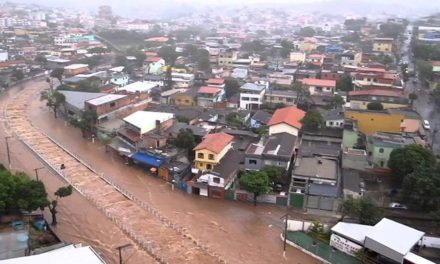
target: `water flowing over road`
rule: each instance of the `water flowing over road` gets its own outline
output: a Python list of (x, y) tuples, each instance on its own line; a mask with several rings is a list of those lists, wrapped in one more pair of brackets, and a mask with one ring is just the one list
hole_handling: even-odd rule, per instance
[[(202, 198), (177, 191), (173, 192), (168, 184), (150, 176), (139, 169), (124, 165), (118, 157), (104, 152), (103, 146), (89, 142), (81, 137), (80, 131), (67, 126), (63, 120), (55, 119), (43, 102), (39, 102), (39, 92), (47, 87), (46, 83), (42, 80), (27, 83), (11, 90), (0, 97), (0, 105), (3, 109), (1, 119), (6, 127), (0, 133), (0, 137), (9, 131), (35, 151), (46, 163), (53, 173), (41, 172), (43, 180), (50, 194), (65, 183), (61, 178), (55, 176), (58, 172), (68, 182), (75, 186), (78, 192), (70, 197), (60, 200), (59, 224), (54, 229), (65, 240), (90, 244), (98, 249), (110, 263), (116, 263), (117, 258), (115, 247), (129, 242), (134, 246), (123, 251), (128, 263), (152, 263), (156, 262), (185, 263), (321, 263), (293, 248), (288, 248), (285, 259), (282, 255), (282, 243), (279, 238), (282, 226), (279, 218), (287, 211), (283, 208), (261, 205), (254, 207), (250, 204)], [(11, 148), (13, 168), (23, 170), (31, 174), (33, 168), (41, 167), (41, 163), (31, 155), (29, 149), (16, 140), (11, 140)], [(1, 161), (5, 164), (6, 156), (2, 147)], [(66, 169), (59, 170), (61, 163), (66, 164)]]

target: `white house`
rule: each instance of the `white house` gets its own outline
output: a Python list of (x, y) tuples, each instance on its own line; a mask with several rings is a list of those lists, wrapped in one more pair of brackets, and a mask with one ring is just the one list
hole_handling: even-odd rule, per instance
[(231, 77), (239, 79), (246, 79), (248, 76), (248, 69), (242, 68), (234, 68), (232, 74), (231, 72)]
[(179, 73), (173, 72), (172, 75), (172, 79), (174, 86), (174, 88), (187, 88), (193, 85), (195, 77), (194, 74)]
[(8, 60), (8, 52), (5, 50), (1, 50), (0, 48), (0, 62)]
[(264, 101), (264, 96), (267, 85), (265, 84), (264, 84), (247, 83), (240, 87), (240, 108), (243, 109), (259, 109), (261, 105)]
[(209, 173), (201, 175), (197, 180), (197, 183), (200, 183), (206, 185), (206, 188), (202, 188), (202, 186), (200, 186), (200, 193), (198, 193), (202, 196), (208, 196), (208, 188), (211, 187), (217, 187), (224, 188), (225, 186), (225, 179), (217, 175), (210, 173)]
[(129, 78), (127, 74), (120, 72), (122, 73), (116, 73), (111, 76), (110, 83), (111, 83), (120, 87), (124, 86), (128, 84)]
[(132, 83), (122, 87), (114, 89), (117, 91), (124, 91), (128, 93), (134, 94), (135, 93), (141, 93), (150, 92), (150, 90), (158, 86), (158, 84), (157, 83), (144, 81), (145, 82), (138, 82)]
[(336, 86), (336, 81), (334, 80), (327, 80), (310, 78), (306, 78), (302, 80), (303, 84), (308, 88), (311, 95), (318, 94), (333, 94), (335, 90)]

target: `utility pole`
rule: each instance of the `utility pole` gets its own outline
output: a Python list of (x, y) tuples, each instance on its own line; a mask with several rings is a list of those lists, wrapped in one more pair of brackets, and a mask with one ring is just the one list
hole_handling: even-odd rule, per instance
[(36, 181), (40, 181), (39, 180), (38, 170), (44, 169), (44, 167), (39, 167), (41, 168), (35, 168), (34, 171), (35, 171)]
[(126, 245), (122, 245), (115, 248), (118, 250), (119, 254), (119, 264), (120, 264), (124, 263), (122, 261), (122, 249), (132, 246), (131, 244), (124, 244)]
[(283, 215), (280, 219), (284, 219), (285, 220), (284, 229), (284, 239), (283, 252), (283, 256), (286, 257), (286, 252), (287, 236), (287, 231), (289, 215), (287, 214)]
[(8, 139), (13, 137), (9, 136), (6, 136), (5, 138), (6, 144), (7, 154), (9, 169), (11, 169), (11, 161), (10, 152), (8, 140)]

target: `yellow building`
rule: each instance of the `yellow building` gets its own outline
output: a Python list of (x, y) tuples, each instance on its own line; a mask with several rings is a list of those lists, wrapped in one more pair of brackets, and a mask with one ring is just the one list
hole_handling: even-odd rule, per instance
[(394, 39), (392, 38), (375, 38), (373, 44), (373, 51), (376, 52), (380, 52), (391, 53), (393, 50), (393, 45)]
[(401, 131), (401, 124), (405, 118), (403, 114), (398, 112), (382, 111), (356, 110), (350, 109), (345, 112), (345, 118), (356, 120), (358, 124), (358, 130), (366, 135), (371, 135), (377, 132), (381, 132), (398, 133)]
[(203, 138), (202, 142), (197, 145), (194, 149), (195, 153), (195, 167), (203, 172), (208, 171), (214, 170), (215, 166), (217, 165), (230, 149), (232, 145), (233, 136), (229, 135), (225, 133), (221, 132), (221, 133), (208, 134)]

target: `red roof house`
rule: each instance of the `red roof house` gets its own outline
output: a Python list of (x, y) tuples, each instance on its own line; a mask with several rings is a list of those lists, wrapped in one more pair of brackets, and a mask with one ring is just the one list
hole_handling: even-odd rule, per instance
[(275, 134), (285, 132), (298, 136), (299, 129), (301, 129), (302, 125), (300, 121), (304, 117), (306, 113), (300, 109), (294, 106), (277, 109), (268, 123), (269, 129), (269, 134)]

